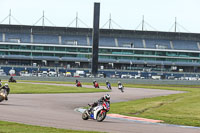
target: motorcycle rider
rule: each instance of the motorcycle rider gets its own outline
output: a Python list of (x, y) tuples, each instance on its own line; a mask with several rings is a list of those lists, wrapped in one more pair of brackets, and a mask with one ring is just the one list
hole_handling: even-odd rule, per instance
[(13, 79), (12, 75), (9, 80), (11, 82), (13, 82), (14, 77)]
[(79, 82), (76, 78), (76, 85), (77, 87), (81, 87), (82, 86), (80, 80)]
[(107, 79), (106, 81), (106, 87), (109, 89), (111, 89), (111, 86), (110, 81), (109, 83)]
[(2, 89), (6, 91), (7, 95), (6, 94), (5, 100), (8, 100), (8, 95), (10, 91), (10, 89), (7, 82), (6, 84), (5, 82), (5, 84), (0, 90)]
[(99, 85), (97, 81), (95, 80), (93, 80), (93, 84), (95, 88), (99, 88)]
[(118, 89), (120, 89), (122, 93), (123, 91), (124, 93), (123, 88), (124, 88), (123, 84), (119, 81), (118, 82)]
[(106, 85), (110, 84), (107, 79), (106, 81)]
[(110, 95), (109, 94), (105, 94), (104, 96), (100, 98), (97, 102), (94, 102), (91, 106), (89, 110), (88, 108), (88, 113), (90, 113), (93, 109), (95, 107), (99, 104), (103, 104), (103, 102), (106, 102), (110, 104)]
[(16, 80), (12, 77), (14, 76), (11, 76), (8, 81), (9, 82), (16, 82)]

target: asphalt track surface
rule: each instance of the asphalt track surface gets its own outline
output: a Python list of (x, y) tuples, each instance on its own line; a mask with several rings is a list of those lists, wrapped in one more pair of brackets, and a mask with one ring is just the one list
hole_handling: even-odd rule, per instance
[[(9, 94), (9, 101), (7, 101), (0, 103), (0, 120), (22, 123), (26, 124), (43, 126), (50, 127), (69, 129), (79, 130), (98, 131), (104, 132), (119, 133), (200, 133), (200, 129), (190, 128), (186, 128), (174, 126), (163, 125), (144, 123), (117, 119), (107, 118), (102, 122), (98, 122), (94, 120), (90, 120), (84, 121), (81, 117), (81, 113), (74, 111), (74, 109), (84, 106), (95, 101), (99, 98), (105, 94), (105, 92), (101, 93), (84, 93), (52, 94)], [(180, 93), (179, 91), (162, 90), (152, 89), (130, 88), (125, 88), (125, 92), (121, 93), (117, 88), (113, 88), (113, 91), (108, 93), (111, 95), (111, 109), (112, 107), (112, 103), (115, 102), (125, 101), (158, 96)], [(60, 84), (51, 84), (54, 85), (67, 86)], [(105, 86), (100, 88), (105, 89)], [(92, 87), (90, 86), (83, 86), (86, 87)]]

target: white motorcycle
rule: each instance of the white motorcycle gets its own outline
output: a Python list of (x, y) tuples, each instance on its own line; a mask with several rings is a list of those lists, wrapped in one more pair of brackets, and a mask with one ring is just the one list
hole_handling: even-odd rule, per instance
[(118, 85), (118, 89), (119, 89), (122, 91), (120, 92), (124, 92), (124, 86), (122, 85)]
[[(84, 120), (93, 119), (99, 121), (97, 122), (102, 122), (106, 117), (107, 112), (110, 110), (110, 106), (108, 102), (103, 102), (103, 104), (99, 104), (98, 106), (94, 107), (92, 111), (90, 113), (89, 110), (85, 110), (82, 115), (82, 119)], [(90, 104), (89, 106), (91, 106)]]
[(1, 103), (4, 99), (5, 101), (6, 95), (7, 97), (7, 92), (6, 91), (2, 89), (1, 91), (0, 89), (0, 101)]

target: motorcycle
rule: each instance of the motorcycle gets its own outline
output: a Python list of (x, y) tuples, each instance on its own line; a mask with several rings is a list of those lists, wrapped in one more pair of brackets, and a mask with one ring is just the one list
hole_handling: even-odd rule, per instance
[(118, 89), (119, 89), (122, 91), (120, 92), (124, 92), (124, 86), (122, 85), (118, 85)]
[(5, 101), (6, 95), (7, 97), (7, 92), (4, 90), (0, 90), (0, 101), (1, 103), (4, 99)]
[(76, 85), (78, 87), (82, 87), (82, 85), (79, 81)]
[[(93, 108), (91, 112), (89, 112), (89, 109), (84, 111), (82, 114), (82, 119), (85, 120), (91, 119), (96, 120), (99, 122), (102, 122), (106, 117), (107, 112), (110, 110), (110, 106), (108, 102), (103, 102), (103, 104), (100, 104)], [(89, 106), (91, 106), (90, 104)]]
[(108, 90), (112, 90), (111, 85), (112, 84), (107, 84), (107, 88)]
[(13, 82), (15, 83), (18, 82), (14, 79), (9, 79), (8, 83), (9, 82)]
[(96, 82), (95, 81), (94, 86), (95, 88), (99, 88), (99, 84)]

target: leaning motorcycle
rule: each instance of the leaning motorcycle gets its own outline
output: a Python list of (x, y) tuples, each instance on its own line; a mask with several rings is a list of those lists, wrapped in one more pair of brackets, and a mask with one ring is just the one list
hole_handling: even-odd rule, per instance
[[(107, 102), (103, 102), (103, 104), (99, 104), (98, 106), (94, 107), (92, 111), (90, 113), (89, 110), (85, 110), (82, 114), (82, 119), (84, 120), (93, 119), (99, 121), (97, 122), (102, 122), (106, 117), (107, 112), (110, 110), (110, 104)], [(90, 104), (89, 106), (91, 106)]]
[(107, 84), (107, 88), (108, 90), (112, 90), (111, 85), (112, 84)]
[(18, 82), (14, 79), (9, 79), (8, 82), (12, 82), (15, 83)]
[(7, 95), (6, 91), (2, 89), (1, 91), (0, 89), (0, 101), (1, 103), (4, 99), (5, 101), (5, 99)]
[(124, 86), (123, 85), (119, 85), (118, 88), (119, 90), (120, 88), (121, 92), (124, 92)]
[(96, 82), (95, 81), (94, 86), (95, 88), (99, 88), (99, 84)]
[(82, 85), (79, 81), (76, 85), (78, 87), (82, 87)]

